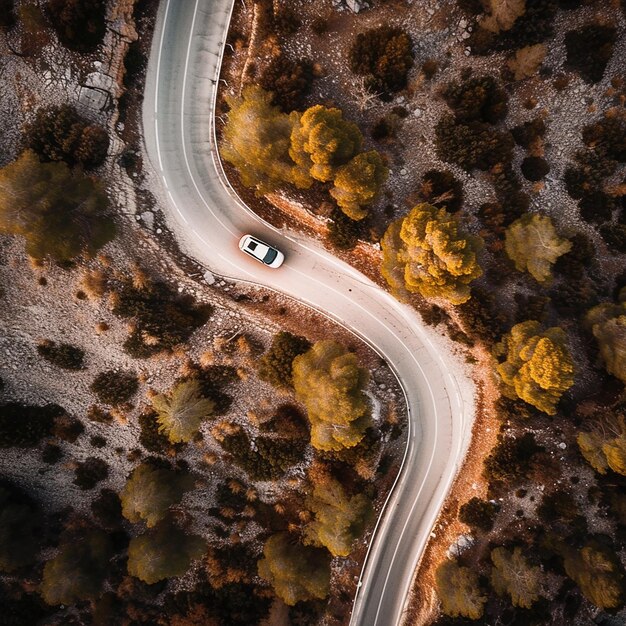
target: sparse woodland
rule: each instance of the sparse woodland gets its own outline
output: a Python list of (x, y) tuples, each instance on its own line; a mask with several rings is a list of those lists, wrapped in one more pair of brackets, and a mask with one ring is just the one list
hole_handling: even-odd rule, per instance
[[(255, 48), (248, 48), (250, 12), (242, 11), (231, 30), (226, 73), (243, 90), (239, 96), (225, 88), (222, 156), (234, 167), (229, 174), (241, 193), (266, 219), (317, 235), (340, 256), (419, 309), (425, 323), (445, 330), (495, 391), (481, 400), (491, 444), (471, 466), (483, 468), (472, 479), (481, 496), (456, 492), (436, 530), (435, 548), (418, 580), (412, 614), (424, 620), (421, 603), (433, 585), (440, 601), (436, 624), (583, 625), (622, 611), (626, 598), (626, 514), (625, 314), (626, 266), (625, 142), (626, 132), (626, 6), (621, 0), (444, 0), (430, 3), (378, 2), (359, 14), (333, 11), (327, 2), (259, 2)], [(251, 93), (264, 107), (255, 118), (267, 132), (254, 136), (241, 123), (241, 106), (250, 106)], [(245, 135), (249, 143), (238, 154), (256, 155), (242, 163), (232, 149)], [(262, 160), (260, 146), (278, 157)], [(289, 97), (289, 83), (299, 98)]]

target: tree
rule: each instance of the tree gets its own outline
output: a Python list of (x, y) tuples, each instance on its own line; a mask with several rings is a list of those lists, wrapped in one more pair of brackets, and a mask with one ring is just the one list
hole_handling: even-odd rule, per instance
[(367, 217), (367, 210), (365, 206), (371, 204), (378, 194), (381, 187), (388, 175), (388, 169), (384, 164), (383, 160), (377, 150), (359, 154), (346, 164), (338, 168), (330, 194), (344, 213), (353, 220), (359, 220)]
[(311, 444), (316, 448), (322, 450), (339, 450), (357, 445), (362, 439), (371, 420), (369, 403), (364, 391), (369, 379), (368, 371), (359, 365), (356, 355), (348, 351), (341, 345), (331, 340), (319, 341), (307, 352), (295, 358), (293, 362), (293, 379), (296, 397), (306, 406), (311, 427)]
[(259, 378), (277, 387), (293, 387), (292, 369), (293, 359), (311, 348), (311, 344), (306, 338), (289, 333), (284, 331), (280, 331), (274, 336), (269, 350), (259, 359), (258, 366), (258, 370)]
[(327, 598), (330, 588), (330, 556), (327, 551), (317, 548), (304, 546), (298, 543), (285, 531), (272, 536), (266, 541), (263, 552), (264, 558), (258, 561), (258, 570), (259, 576), (269, 581), (275, 592), (287, 605), (294, 606), (297, 602)]
[(626, 477), (626, 422), (622, 416), (617, 421), (614, 428), (609, 427), (600, 431), (595, 430), (580, 432), (577, 437), (577, 442), (582, 455), (587, 461), (598, 473), (605, 475), (609, 469), (621, 475)]
[(43, 572), (43, 577), (40, 590), (45, 602), (51, 605), (63, 604), (71, 605), (83, 600), (93, 600), (100, 594), (102, 586), (107, 574), (108, 564), (113, 552), (109, 537), (101, 530), (89, 530), (84, 532), (83, 536), (73, 540), (69, 540), (62, 544), (56, 557), (46, 562)]
[(47, 0), (47, 10), (51, 21), (54, 26), (60, 41), (68, 48), (80, 52), (93, 52), (102, 41), (106, 28), (105, 18), (106, 10), (106, 0)]
[(470, 299), (470, 284), (483, 273), (476, 257), (482, 245), (482, 239), (462, 232), (456, 219), (443, 208), (439, 209), (428, 204), (419, 204), (405, 217), (392, 222), (381, 242), (383, 253), (382, 273), (394, 291), (399, 294), (406, 292), (418, 293), (427, 298), (437, 297), (447, 299), (453, 304), (461, 304)]
[(599, 473), (603, 475), (607, 473), (609, 467), (607, 458), (603, 448), (605, 444), (605, 438), (596, 432), (580, 432), (577, 436), (577, 442), (582, 455), (589, 464)]
[(590, 602), (603, 609), (609, 609), (622, 607), (624, 599), (624, 570), (614, 552), (595, 540), (591, 540), (579, 550), (563, 546), (564, 558), (563, 562), (566, 573), (579, 587), (582, 593)]
[(78, 171), (73, 172), (63, 163), (40, 163), (34, 152), (26, 151), (15, 161), (0, 169), (0, 233), (25, 236), (27, 253), (38, 259), (49, 255), (60, 261), (67, 261), (82, 253), (92, 255), (115, 236), (115, 228), (112, 219), (105, 215), (109, 205), (107, 197), (98, 183)]
[(0, 0), (0, 29), (5, 32), (9, 30), (16, 22), (14, 0)]
[(494, 348), (494, 354), (500, 361), (496, 368), (503, 385), (503, 393), (512, 398), (518, 397), (551, 416), (556, 413), (556, 405), (563, 393), (574, 384), (575, 367), (567, 346), (567, 338), (565, 332), (558, 326), (542, 331), (539, 321), (527, 321), (516, 325)]
[(546, 55), (547, 49), (545, 45), (541, 44), (534, 45), (525, 47), (519, 50), (515, 53), (514, 57), (509, 60), (507, 64), (513, 74), (516, 81), (522, 80), (530, 77), (536, 74)]
[(193, 560), (199, 559), (204, 553), (206, 549), (206, 541), (199, 536), (195, 535), (188, 535), (172, 524), (164, 522), (160, 524), (154, 529), (131, 539), (128, 550), (128, 573), (149, 584), (153, 584), (161, 580), (184, 575)]
[(178, 382), (169, 395), (159, 394), (152, 398), (152, 405), (157, 414), (157, 420), (159, 424), (159, 431), (166, 434), (171, 443), (189, 442), (197, 432), (202, 421), (212, 415), (216, 409), (214, 401), (202, 395), (199, 381), (195, 379)]
[(534, 455), (544, 449), (536, 443), (534, 433), (526, 432), (520, 437), (514, 438), (498, 435), (498, 442), (484, 462), (484, 474), (489, 481), (499, 480), (506, 481), (526, 476), (531, 465)]
[(59, 106), (51, 106), (39, 109), (33, 121), (24, 125), (24, 138), (26, 147), (35, 151), (43, 162), (54, 161), (63, 161), (71, 166), (79, 163), (86, 168), (95, 167), (101, 164), (106, 157), (109, 144), (109, 138), (106, 130), (99, 126), (91, 124), (79, 114), (73, 106), (66, 104)]
[(545, 282), (550, 279), (552, 266), (559, 257), (569, 252), (572, 246), (571, 242), (558, 236), (550, 217), (527, 213), (509, 226), (506, 231), (505, 250), (510, 259), (514, 261), (516, 269), (520, 271), (527, 271), (539, 282)]
[(39, 549), (42, 535), (42, 527), (43, 519), (40, 511), (31, 501), (8, 486), (0, 486), (0, 573), (10, 573), (33, 562)]
[(280, 107), (282, 111), (288, 113), (301, 108), (304, 99), (310, 90), (314, 76), (313, 65), (308, 59), (302, 59), (294, 61), (281, 54), (270, 62), (261, 76), (260, 87), (273, 94), (273, 102)]
[(494, 590), (501, 596), (508, 594), (511, 598), (513, 606), (529, 609), (540, 598), (544, 575), (540, 567), (531, 564), (523, 554), (521, 549), (518, 545), (511, 551), (503, 547), (494, 548), (491, 552), (491, 558), (493, 565), (491, 576), (491, 583)]
[(323, 480), (314, 482), (312, 495), (307, 498), (307, 505), (314, 514), (314, 520), (305, 527), (306, 542), (327, 548), (333, 556), (349, 556), (353, 542), (362, 532), (373, 512), (371, 501), (363, 493), (350, 497), (339, 482), (329, 476), (325, 476)]
[(113, 405), (119, 405), (129, 401), (136, 393), (139, 386), (139, 382), (136, 373), (129, 371), (123, 371), (107, 370), (96, 375), (90, 387), (90, 388), (102, 403)]
[(617, 38), (617, 32), (614, 26), (595, 24), (588, 24), (578, 29), (567, 32), (565, 36), (565, 44), (567, 52), (566, 65), (573, 70), (578, 71), (582, 79), (591, 84), (599, 82), (602, 78), (607, 65), (613, 54), (614, 45)]
[(485, 5), (487, 11), (487, 15), (480, 23), (481, 27), (491, 32), (496, 33), (510, 30), (513, 26), (516, 20), (525, 13), (526, 7), (526, 0), (486, 0)]
[(479, 121), (494, 124), (502, 120), (507, 115), (508, 97), (503, 87), (490, 75), (476, 77), (472, 77), (461, 83), (453, 82), (446, 85), (442, 93), (443, 98), (454, 113), (457, 122), (466, 123), (473, 121)]
[(616, 377), (626, 384), (626, 289), (621, 289), (617, 304), (605, 303), (598, 305), (590, 310), (586, 316), (586, 322), (591, 329), (599, 347), (601, 357), (608, 373)]
[(497, 505), (489, 501), (483, 500), (477, 497), (473, 497), (467, 502), (462, 505), (459, 510), (459, 520), (473, 528), (477, 528), (485, 532), (492, 530), (494, 525), (494, 519), (498, 509)]
[(355, 74), (365, 76), (368, 89), (373, 93), (379, 94), (385, 99), (391, 99), (391, 93), (404, 89), (407, 83), (407, 76), (414, 63), (414, 56), (411, 37), (402, 29), (384, 25), (358, 34), (355, 39), (349, 51), (350, 68)]
[(291, 145), (289, 153), (294, 162), (304, 171), (308, 172), (313, 179), (325, 182), (333, 180), (337, 173), (337, 168), (348, 163), (361, 149), (363, 139), (360, 131), (355, 124), (344, 119), (341, 110), (336, 108), (328, 108), (319, 104), (309, 108), (300, 116), (296, 113), (292, 114), (291, 119), (295, 121), (291, 135)]
[(194, 488), (194, 478), (189, 474), (164, 468), (155, 467), (149, 463), (143, 463), (134, 469), (120, 493), (120, 498), (122, 505), (122, 513), (130, 522), (134, 523), (144, 520), (148, 528), (152, 528), (164, 518), (171, 506), (180, 502), (186, 492)]
[(222, 157), (236, 168), (244, 185), (255, 188), (261, 194), (269, 192), (286, 183), (291, 183), (300, 188), (307, 188), (313, 183), (306, 168), (300, 168), (291, 160), (289, 153), (292, 130), (295, 130), (298, 114), (291, 117), (281, 112), (279, 108), (272, 104), (273, 95), (257, 86), (248, 86), (243, 91), (241, 96), (226, 96), (230, 109), (227, 122), (224, 128), (221, 149)]
[(453, 617), (467, 617), (471, 619), (479, 619), (483, 613), (483, 606), (487, 599), (481, 592), (478, 581), (478, 574), (466, 567), (461, 567), (456, 560), (447, 559), (437, 568), (435, 576), (438, 594), (443, 606), (443, 612), (447, 615)]

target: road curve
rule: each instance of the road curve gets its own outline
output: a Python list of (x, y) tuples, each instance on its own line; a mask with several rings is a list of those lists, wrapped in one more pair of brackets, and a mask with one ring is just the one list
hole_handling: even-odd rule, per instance
[[(400, 623), (414, 573), (434, 523), (463, 456), (471, 428), (473, 412), (472, 386), (465, 380), (456, 380), (450, 357), (430, 340), (436, 336), (423, 327), (419, 316), (412, 309), (400, 303), (346, 263), (341, 262), (316, 243), (294, 233), (277, 230), (254, 215), (229, 187), (215, 151), (213, 113), (225, 38), (235, 0), (161, 0), (147, 73), (143, 112), (144, 134), (147, 152), (167, 196), (167, 218), (183, 249), (217, 274), (254, 283), (282, 292), (320, 311), (362, 338), (390, 363), (403, 388), (409, 410), (409, 435), (402, 468), (373, 535), (353, 610), (351, 624), (363, 626), (387, 626)], [(237, 245), (239, 236), (249, 231), (284, 251), (287, 261), (278, 271), (266, 268), (239, 252)]]

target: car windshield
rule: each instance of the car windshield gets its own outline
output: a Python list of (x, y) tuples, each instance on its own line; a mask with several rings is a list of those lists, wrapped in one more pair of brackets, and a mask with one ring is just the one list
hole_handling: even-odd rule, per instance
[(263, 262), (267, 264), (271, 264), (276, 258), (278, 253), (277, 250), (273, 249), (274, 248), (269, 248), (269, 249), (265, 256), (263, 260)]

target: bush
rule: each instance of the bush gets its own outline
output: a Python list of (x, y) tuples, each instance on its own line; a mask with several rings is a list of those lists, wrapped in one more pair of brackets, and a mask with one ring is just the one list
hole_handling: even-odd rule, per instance
[(145, 285), (135, 286), (131, 279), (126, 279), (116, 288), (112, 312), (121, 318), (133, 320), (135, 329), (124, 343), (125, 350), (134, 358), (147, 358), (162, 351), (170, 351), (176, 346), (187, 341), (193, 332), (208, 321), (213, 309), (209, 304), (199, 304), (190, 296), (182, 296), (173, 291), (166, 283), (148, 281)]
[(108, 464), (102, 459), (95, 457), (88, 457), (84, 462), (79, 463), (75, 471), (75, 477), (74, 484), (85, 490), (89, 490), (95, 487), (95, 485), (108, 477), (109, 471)]
[(531, 465), (533, 456), (544, 449), (537, 444), (533, 433), (528, 432), (515, 439), (499, 435), (497, 444), (485, 460), (484, 465), (485, 476), (488, 480), (505, 481), (516, 479), (525, 478)]
[(60, 106), (51, 106), (39, 109), (33, 121), (24, 125), (23, 134), (25, 147), (30, 148), (38, 154), (41, 161), (62, 161), (71, 166), (79, 164), (86, 168), (92, 168), (101, 164), (106, 158), (109, 145), (109, 138), (106, 130), (99, 126), (90, 124), (88, 120), (82, 118), (73, 106), (65, 104)]
[(474, 529), (478, 529), (487, 532), (493, 529), (495, 516), (498, 510), (498, 506), (491, 502), (483, 500), (477, 497), (474, 497), (461, 506), (459, 510), (459, 520)]
[(259, 83), (262, 88), (273, 94), (273, 103), (279, 106), (283, 111), (288, 113), (301, 108), (308, 93), (309, 93), (314, 76), (313, 71), (313, 65), (307, 58), (293, 61), (281, 54), (270, 62), (262, 74)]
[(113, 405), (120, 405), (130, 400), (136, 393), (139, 386), (138, 379), (135, 373), (131, 372), (108, 370), (97, 375), (90, 387), (102, 403)]
[(429, 170), (423, 175), (420, 191), (421, 199), (425, 202), (438, 208), (443, 208), (452, 213), (456, 212), (462, 208), (463, 200), (463, 185), (450, 171)]
[(93, 52), (102, 41), (106, 28), (105, 20), (106, 6), (105, 0), (47, 0), (47, 12), (61, 43), (69, 49), (79, 52)]
[(10, 573), (33, 562), (39, 549), (42, 536), (43, 517), (38, 507), (27, 497), (11, 486), (5, 485), (0, 485), (0, 573)]
[(549, 173), (550, 167), (546, 160), (541, 157), (529, 156), (524, 159), (521, 164), (521, 169), (522, 173), (527, 180), (534, 182), (541, 180)]
[(0, 406), (0, 448), (17, 447), (34, 447), (44, 438), (51, 434), (57, 417), (64, 415), (65, 411), (60, 406), (52, 404), (41, 407), (24, 405), (11, 402)]
[(46, 360), (54, 365), (63, 369), (72, 370), (79, 370), (83, 368), (84, 350), (70, 344), (63, 343), (59, 344), (49, 340), (44, 340), (38, 345), (37, 350), (40, 355)]
[(492, 76), (471, 77), (462, 83), (452, 82), (445, 86), (442, 93), (443, 98), (454, 113), (457, 122), (464, 123), (476, 121), (495, 124), (502, 120), (506, 117), (508, 105), (508, 97), (505, 91)]
[(577, 30), (569, 31), (565, 37), (567, 56), (566, 65), (578, 72), (583, 80), (592, 84), (599, 82), (602, 78), (607, 65), (612, 56), (617, 34), (615, 27), (596, 24), (589, 24)]
[(295, 335), (284, 331), (280, 331), (274, 336), (269, 350), (259, 359), (258, 366), (258, 374), (260, 379), (270, 383), (276, 387), (293, 387), (292, 368), (293, 359), (309, 350), (312, 344), (304, 337)]
[(498, 164), (507, 164), (512, 160), (513, 140), (509, 131), (501, 131), (486, 123), (478, 121), (472, 121), (466, 124), (457, 124), (452, 115), (444, 115), (436, 126), (436, 147), (438, 158), (456, 164), (468, 172), (473, 169), (488, 170)]
[(529, 149), (536, 140), (545, 136), (546, 127), (542, 118), (538, 117), (531, 121), (526, 122), (511, 129), (511, 133), (516, 143), (525, 149)]
[(381, 26), (358, 34), (351, 47), (349, 53), (350, 68), (355, 74), (365, 76), (368, 88), (374, 93), (378, 93), (385, 99), (391, 99), (390, 94), (405, 89), (407, 82), (407, 75), (414, 62), (414, 55), (412, 49), (412, 41), (408, 33), (398, 28), (386, 26)]

